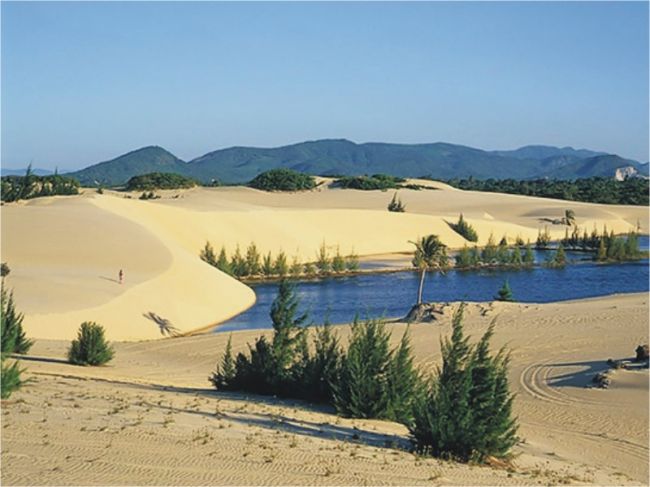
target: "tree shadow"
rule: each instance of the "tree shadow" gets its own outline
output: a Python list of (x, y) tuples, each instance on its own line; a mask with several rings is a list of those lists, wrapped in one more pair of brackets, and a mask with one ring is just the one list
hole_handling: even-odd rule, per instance
[(35, 362), (52, 363), (71, 364), (67, 360), (63, 359), (47, 357), (32, 356), (28, 355), (16, 354), (11, 354), (12, 358), (21, 360)]
[(548, 364), (549, 367), (579, 367), (580, 371), (570, 372), (556, 376), (547, 379), (547, 385), (554, 387), (583, 387), (591, 384), (592, 380), (596, 373), (605, 371), (610, 368), (605, 360), (600, 360), (596, 361), (574, 362)]
[(143, 314), (144, 317), (151, 320), (159, 326), (160, 333), (164, 336), (176, 337), (182, 335), (179, 329), (172, 325), (171, 321), (160, 316), (152, 312), (148, 312)]

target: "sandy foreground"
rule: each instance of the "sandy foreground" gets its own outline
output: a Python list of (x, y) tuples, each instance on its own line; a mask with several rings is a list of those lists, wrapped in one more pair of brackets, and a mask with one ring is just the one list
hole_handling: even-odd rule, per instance
[[(644, 293), (570, 302), (539, 305), (497, 303), (469, 304), (466, 314), (466, 331), (476, 339), (495, 317), (497, 321), (494, 348), (506, 344), (512, 349), (511, 387), (517, 394), (514, 407), (520, 423), (521, 444), (517, 445), (512, 469), (469, 466), (420, 457), (408, 452), (407, 429), (392, 422), (339, 419), (326, 407), (264, 397), (214, 392), (207, 379), (224, 349), (228, 334), (216, 334), (140, 342), (115, 342), (116, 359), (106, 367), (78, 367), (64, 363), (67, 341), (38, 339), (23, 363), (32, 382), (2, 405), (2, 485), (146, 485), (546, 485), (551, 484), (648, 485), (648, 371), (614, 371), (612, 386), (606, 390), (585, 388), (595, 373), (606, 368), (606, 358), (630, 358), (637, 344), (648, 341), (648, 296)], [(412, 341), (419, 366), (429, 371), (439, 360), (439, 337), (450, 333), (450, 317), (457, 304), (449, 304), (438, 323), (411, 325)], [(232, 333), (234, 350), (242, 350), (259, 332)], [(404, 324), (390, 324), (396, 344), (405, 328)], [(350, 329), (342, 325), (337, 329), (345, 344)]]
[[(548, 225), (553, 237), (563, 237), (566, 226), (548, 224), (548, 220), (560, 218), (569, 207), (575, 211), (578, 225), (589, 230), (604, 227), (622, 233), (635, 228), (638, 221), (644, 234), (648, 232), (648, 208), (601, 205), (500, 194), (460, 191), (440, 183), (418, 181), (436, 190), (399, 190), (399, 196), (407, 206), (407, 213), (390, 213), (385, 209), (394, 192), (331, 189), (325, 181), (317, 190), (301, 193), (268, 193), (242, 187), (210, 188), (160, 192), (162, 200), (140, 201), (137, 195), (107, 191), (102, 196), (89, 189), (79, 196), (43, 198), (3, 205), (1, 213), (2, 261), (8, 262), (12, 270), (6, 284), (13, 289), (18, 309), (25, 313), (25, 327), (29, 336), (51, 339), (72, 339), (81, 322), (89, 320), (101, 323), (114, 341), (161, 338), (165, 326), (184, 332), (205, 329), (230, 318), (254, 304), (255, 296), (251, 289), (199, 260), (198, 254), (208, 240), (218, 249), (225, 245), (230, 255), (239, 244), (243, 252), (251, 241), (264, 253), (284, 251), (290, 260), (295, 256), (303, 262), (315, 260), (317, 250), (324, 241), (331, 254), (338, 249), (344, 254), (354, 251), (362, 257), (413, 251), (409, 241), (434, 232), (451, 248), (460, 248), (467, 242), (447, 225), (457, 220), (460, 211), (477, 230), (483, 245), (492, 232), (498, 241), (505, 234), (512, 242), (517, 236), (534, 241), (540, 228)], [(117, 279), (119, 269), (125, 272), (125, 283), (120, 285)]]

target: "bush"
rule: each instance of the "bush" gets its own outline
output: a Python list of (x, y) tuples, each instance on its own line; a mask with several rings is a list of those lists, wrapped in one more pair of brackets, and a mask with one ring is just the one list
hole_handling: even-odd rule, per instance
[(270, 170), (262, 173), (255, 177), (249, 184), (250, 187), (261, 190), (268, 191), (300, 191), (309, 190), (315, 188), (316, 184), (314, 177), (309, 175), (305, 174), (289, 169), (280, 168)]
[(507, 378), (508, 356), (502, 349), (495, 357), (489, 354), (489, 345), (493, 332), (493, 323), (489, 328), (475, 348), (471, 347), (463, 332), (463, 305), (453, 316), (451, 340), (445, 339), (442, 344), (442, 365), (428, 384), (426, 392), (415, 397), (414, 420), (409, 428), (417, 450), (435, 456), (463, 461), (475, 460), (482, 461), (489, 456), (505, 459), (516, 442), (517, 423), (512, 417), (512, 406), (513, 396), (509, 391)]
[(395, 193), (390, 203), (389, 203), (387, 208), (389, 212), (405, 212), (405, 206), (400, 199), (397, 198), (397, 193)]
[(7, 359), (3, 359), (0, 368), (1, 373), (0, 382), (0, 395), (1, 399), (8, 399), (12, 393), (21, 387), (26, 382), (22, 378), (22, 374), (25, 370), (20, 368), (18, 362), (14, 361), (11, 365), (7, 365)]
[(495, 300), (500, 301), (512, 302), (514, 300), (511, 288), (510, 288), (508, 280), (506, 279), (501, 287), (498, 292), (497, 296), (495, 296)]
[(78, 365), (88, 365), (95, 366), (102, 365), (110, 361), (114, 357), (114, 352), (111, 346), (105, 340), (103, 327), (93, 322), (83, 322), (79, 328), (77, 339), (73, 340), (68, 351), (68, 359), (70, 363)]
[(199, 184), (195, 180), (175, 173), (153, 172), (132, 177), (127, 181), (126, 188), (127, 191), (139, 191), (161, 189), (172, 189), (191, 188)]
[(467, 240), (471, 242), (478, 242), (478, 237), (477, 233), (473, 227), (468, 223), (464, 219), (463, 215), (461, 212), (458, 222), (450, 225), (453, 229)]
[(79, 193), (80, 183), (75, 179), (70, 177), (62, 176), (57, 174), (46, 176), (38, 176), (31, 173), (31, 164), (27, 170), (25, 176), (4, 176), (0, 178), (0, 198), (2, 201), (9, 202), (25, 199), (55, 195), (74, 195)]
[(402, 187), (401, 183), (403, 183), (407, 180), (398, 177), (382, 174), (375, 174), (371, 176), (348, 176), (340, 178), (336, 181), (336, 185), (342, 188), (348, 189), (369, 190), (378, 190), (397, 189)]
[(0, 265), (0, 273), (2, 278), (3, 278), (9, 275), (10, 271), (10, 269), (7, 263), (3, 262)]
[(10, 354), (14, 353), (21, 354), (26, 354), (34, 343), (27, 338), (22, 326), (23, 319), (23, 315), (16, 311), (13, 299), (13, 293), (8, 293), (3, 286), (0, 292), (0, 309), (1, 313), (0, 320), (2, 324), (1, 351), (2, 354)]

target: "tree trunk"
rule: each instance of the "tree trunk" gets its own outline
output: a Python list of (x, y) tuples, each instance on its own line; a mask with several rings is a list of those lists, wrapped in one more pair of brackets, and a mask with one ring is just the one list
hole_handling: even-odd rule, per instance
[(418, 305), (422, 303), (422, 298), (424, 281), (426, 273), (426, 269), (422, 269), (421, 274), (419, 286), (417, 303)]

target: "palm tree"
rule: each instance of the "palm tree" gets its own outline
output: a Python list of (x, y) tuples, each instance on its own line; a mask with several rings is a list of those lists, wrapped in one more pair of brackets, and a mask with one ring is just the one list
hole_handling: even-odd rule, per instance
[(571, 209), (567, 209), (566, 211), (565, 209), (565, 218), (564, 218), (567, 225), (571, 226), (575, 224), (575, 211)]
[(427, 270), (434, 268), (441, 268), (446, 262), (446, 247), (439, 239), (438, 235), (429, 235), (411, 243), (416, 247), (412, 261), (413, 266), (420, 269), (421, 273), (418, 294), (417, 306), (421, 304), (425, 277)]

